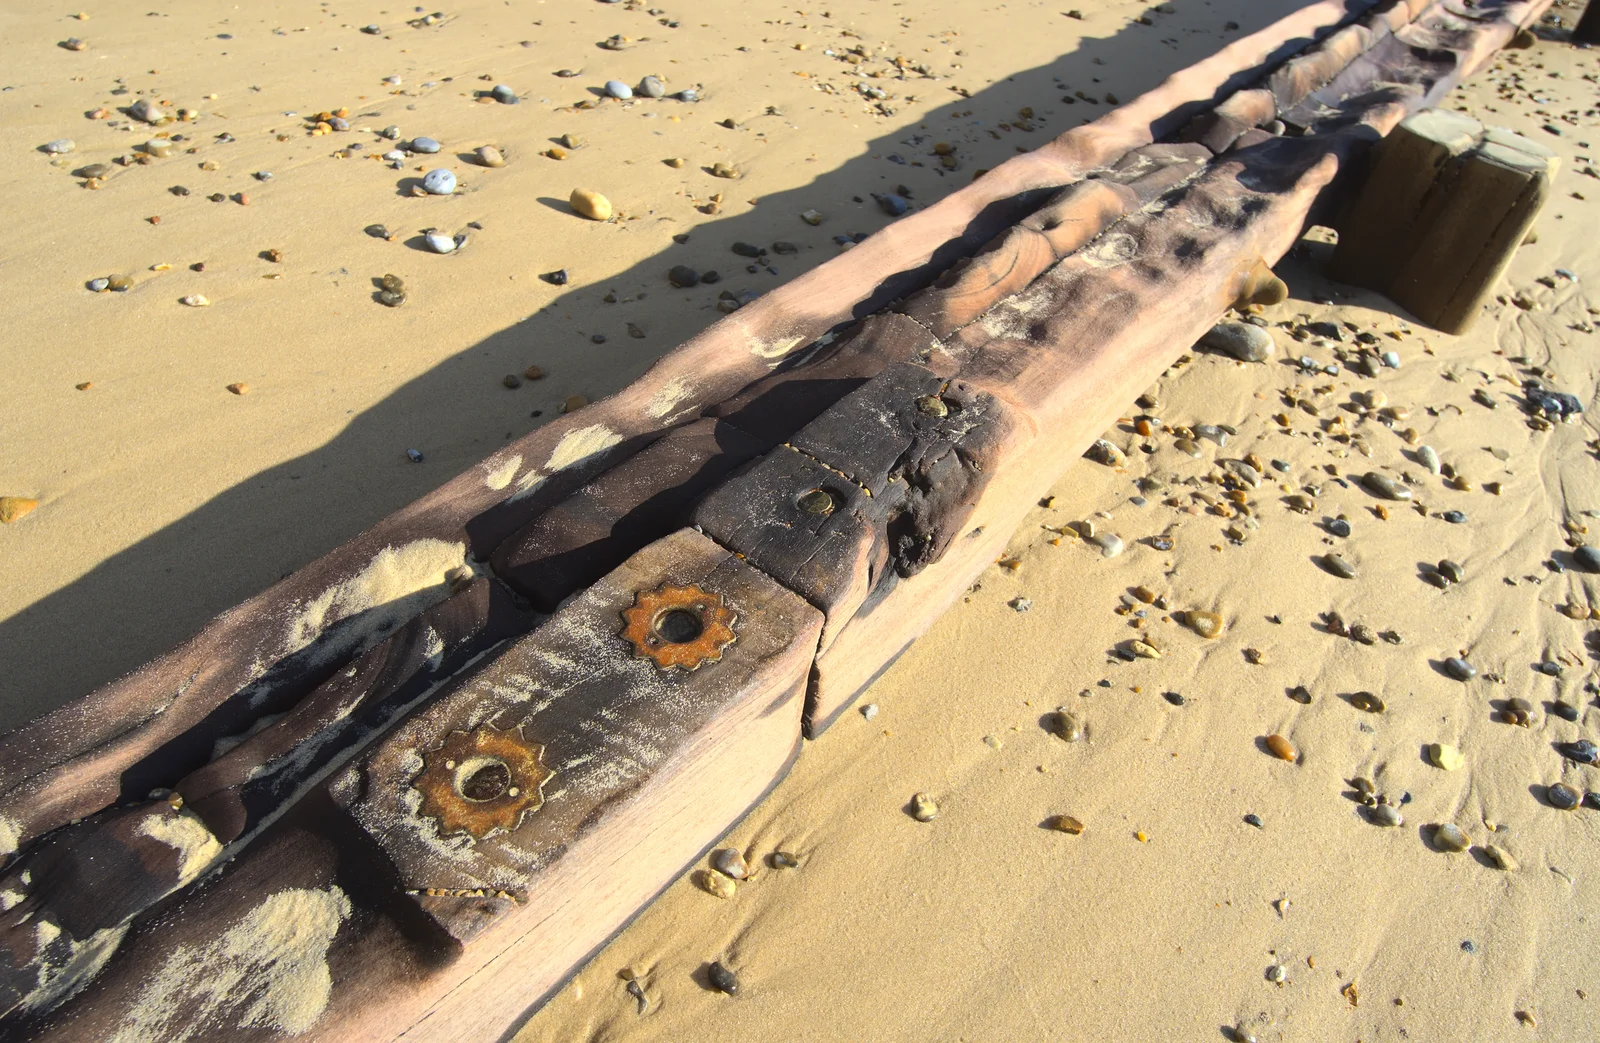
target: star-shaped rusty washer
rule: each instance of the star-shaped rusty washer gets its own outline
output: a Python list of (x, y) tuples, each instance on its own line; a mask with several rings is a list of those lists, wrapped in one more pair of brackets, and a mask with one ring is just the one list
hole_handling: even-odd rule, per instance
[(634, 605), (621, 613), (625, 624), (621, 636), (633, 644), (635, 656), (652, 659), (661, 669), (695, 670), (706, 663), (720, 660), (725, 648), (735, 641), (736, 613), (726, 605), (722, 596), (693, 585), (685, 586), (665, 585), (654, 590), (637, 592)]
[(543, 786), (556, 773), (540, 762), (544, 747), (523, 738), (520, 725), (504, 730), (484, 725), (469, 731), (453, 731), (438, 748), (423, 753), (424, 767), (412, 784), (422, 795), (420, 814), (435, 819), (441, 836), (464, 832), (479, 840), (498, 830), (511, 831), (519, 827), (525, 815), (543, 806)]

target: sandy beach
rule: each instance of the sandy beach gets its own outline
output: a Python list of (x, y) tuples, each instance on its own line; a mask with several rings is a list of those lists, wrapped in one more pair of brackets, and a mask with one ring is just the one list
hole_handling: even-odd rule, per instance
[[(1382, 297), (1325, 278), (1333, 234), (1314, 228), (1279, 268), (1292, 298), (1263, 312), (1276, 346), (1264, 365), (1194, 349), (1107, 433), (1126, 463), (1075, 462), (977, 585), (859, 699), (727, 838), (758, 868), (731, 899), (678, 880), (523, 1028), (519, 1041), (848, 1040), (1581, 1040), (1594, 1036), (1600, 809), (1552, 806), (1550, 784), (1600, 792), (1600, 772), (1562, 754), (1599, 726), (1600, 579), (1573, 559), (1571, 544), (1600, 544), (1599, 302), (1586, 288), (1600, 278), (1600, 52), (1545, 39), (1499, 58), (1446, 103), (1558, 151), (1557, 189), (1488, 312), (1460, 338), (1433, 332)], [(554, 416), (572, 396), (603, 398), (720, 316), (719, 294), (772, 289), (892, 221), (872, 196), (899, 187), (920, 207), (1298, 6), (1293, 0), (1055, 5), (853, 0), (821, 6), (477, 1), (434, 11), (284, 2), (229, 9), (177, 0), (156, 10), (0, 11), (0, 116), (11, 131), (0, 178), (9, 206), (0, 264), (9, 317), (0, 405), (0, 494), (39, 502), (0, 532), (0, 726), (14, 726), (120, 676), (249, 596)], [(1575, 423), (1537, 424), (1520, 406), (1527, 379), (1573, 394), (1591, 410)], [(1244, 513), (1206, 477), (1252, 453), (1266, 465)], [(626, 219), (587, 223), (566, 202), (575, 187), (604, 192)], [(1357, 479), (1368, 470), (1411, 479), (1412, 502), (1382, 501)], [(1397, 352), (1399, 365), (1366, 377), (1345, 365), (1359, 344)], [(667, 97), (605, 100), (604, 83), (660, 77)], [(122, 112), (142, 99), (193, 118), (151, 128)], [(450, 169), (461, 187), (447, 198), (413, 191), (430, 169)], [(383, 160), (396, 139), (437, 138), (439, 155)], [(1398, 827), (1376, 825), (1356, 779), (1399, 809)], [(713, 959), (739, 975), (737, 997), (708, 988)], [(684, 290), (667, 279), (678, 264), (721, 277)], [(1127, 547), (1110, 559), (1080, 537), (1091, 525)], [(467, 237), (449, 256), (427, 249), (426, 229)], [(1217, 613), (1221, 634), (1204, 638), (1180, 613)], [(1189, 456), (1173, 428), (1217, 425)], [(388, 273), (405, 283), (400, 307), (376, 299)], [(932, 822), (907, 813), (916, 792), (938, 802)], [(1473, 845), (1452, 853), (1437, 834), (1448, 823)], [(91, 280), (126, 276), (129, 290), (92, 292)], [(1463, 764), (1445, 771), (1432, 743), (1459, 750)], [(1432, 475), (1416, 454), (1425, 443), (1448, 470)], [(349, 130), (317, 133), (318, 116), (340, 114)], [(1294, 745), (1293, 763), (1270, 754), (1273, 734)], [(1081, 835), (1047, 827), (1060, 814), (1082, 822)], [(1354, 566), (1348, 579), (1325, 567), (1330, 552)], [(1063, 739), (1064, 711), (1086, 734)], [(1526, 727), (1503, 719), (1524, 699)]]

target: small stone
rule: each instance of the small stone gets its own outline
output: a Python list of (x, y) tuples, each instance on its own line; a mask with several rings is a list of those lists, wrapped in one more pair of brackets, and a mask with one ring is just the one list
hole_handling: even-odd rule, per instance
[(560, 269), (550, 272), (544, 273), (539, 277), (544, 281), (552, 285), (560, 286), (567, 284), (569, 277), (568, 272), (564, 269)]
[(1282, 964), (1269, 967), (1266, 972), (1266, 976), (1267, 980), (1276, 984), (1283, 984), (1287, 978), (1287, 970)]
[(1309, 705), (1312, 701), (1312, 696), (1308, 688), (1302, 685), (1297, 685), (1287, 690), (1287, 694), (1289, 698), (1304, 705)]
[(1279, 759), (1290, 762), (1296, 762), (1298, 758), (1298, 752), (1291, 742), (1279, 734), (1273, 734), (1266, 737), (1265, 743), (1268, 749), (1273, 756)]
[(1248, 323), (1230, 322), (1220, 322), (1201, 338), (1201, 345), (1224, 352), (1244, 362), (1263, 362), (1271, 356), (1274, 346), (1271, 334), (1259, 327)]
[(1046, 820), (1045, 825), (1049, 829), (1074, 835), (1081, 835), (1085, 829), (1084, 824), (1073, 816), (1067, 815), (1053, 815)]
[(108, 278), (107, 283), (110, 290), (116, 292), (124, 292), (132, 288), (133, 282), (132, 277), (127, 275), (117, 275)]
[(1084, 454), (1087, 458), (1107, 466), (1114, 467), (1123, 465), (1126, 459), (1125, 455), (1119, 447), (1105, 439), (1097, 439)]
[(1190, 610), (1185, 615), (1185, 622), (1194, 632), (1207, 639), (1216, 638), (1222, 631), (1223, 623), (1222, 617), (1218, 614), (1204, 611)]
[(1264, 828), (1264, 823), (1260, 816), (1254, 813), (1249, 813), (1244, 816), (1243, 821), (1248, 824), (1256, 828), (1260, 829)]
[(700, 280), (699, 273), (693, 268), (682, 265), (671, 267), (668, 273), (668, 279), (674, 287), (687, 288), (697, 285)]
[(719, 872), (735, 880), (742, 880), (747, 878), (749, 874), (749, 867), (741, 852), (736, 849), (725, 848), (715, 851), (711, 861), (713, 867)]
[(713, 164), (711, 170), (711, 174), (716, 177), (727, 179), (734, 179), (739, 178), (740, 174), (737, 168), (725, 162), (720, 161)]
[(508, 374), (503, 377), (502, 382), (503, 386), (509, 389), (515, 389), (521, 387), (521, 380), (516, 374)]
[(1437, 475), (1441, 473), (1442, 465), (1437, 453), (1432, 447), (1424, 444), (1415, 449), (1416, 460), (1431, 473)]
[(1471, 840), (1463, 830), (1451, 823), (1445, 823), (1436, 827), (1433, 836), (1433, 842), (1436, 847), (1449, 852), (1457, 853), (1467, 850), (1471, 845)]
[(685, 160), (680, 157), (672, 157), (663, 161), (668, 167), (675, 169), (682, 169), (685, 165)]
[(158, 106), (147, 99), (140, 99), (127, 109), (129, 116), (138, 121), (153, 124), (167, 118), (167, 114)]
[(692, 89), (686, 89), (679, 92), (676, 96), (678, 99), (686, 103), (693, 103), (698, 101), (698, 94), (696, 90)]
[(719, 962), (713, 962), (708, 969), (708, 980), (715, 989), (727, 995), (732, 996), (738, 993), (740, 986), (738, 979), (734, 973)]
[(1458, 563), (1449, 559), (1443, 559), (1438, 564), (1437, 569), (1439, 574), (1443, 576), (1452, 583), (1461, 583), (1464, 579), (1464, 568)]
[(593, 190), (579, 188), (573, 190), (569, 198), (569, 202), (573, 209), (582, 216), (595, 221), (606, 221), (613, 215), (612, 205), (606, 197)]
[(1162, 653), (1156, 648), (1145, 641), (1135, 640), (1130, 643), (1130, 650), (1137, 656), (1148, 659), (1161, 659)]
[(70, 153), (75, 149), (75, 142), (71, 139), (58, 139), (46, 143), (40, 147), (46, 154), (59, 155)]
[(1323, 556), (1323, 563), (1326, 570), (1332, 574), (1341, 578), (1352, 579), (1357, 576), (1356, 568), (1339, 554), (1331, 553)]
[(87, 46), (86, 42), (79, 38), (72, 37), (60, 42), (59, 46), (70, 51), (83, 51)]
[(912, 800), (912, 815), (918, 822), (928, 822), (937, 817), (939, 810), (937, 803), (927, 793), (916, 793)]
[(1592, 766), (1600, 766), (1600, 747), (1590, 740), (1586, 739), (1580, 739), (1570, 743), (1561, 744), (1561, 752), (1565, 756), (1580, 763)]
[(1167, 691), (1162, 693), (1164, 698), (1172, 705), (1177, 706), (1181, 706), (1185, 705), (1187, 701), (1182, 694), (1174, 691)]
[(712, 895), (724, 899), (730, 899), (736, 896), (738, 887), (737, 880), (721, 873), (709, 871), (702, 871), (696, 874), (696, 881), (703, 890)]
[[(1552, 705), (1552, 712), (1561, 718), (1570, 722), (1577, 722), (1581, 716), (1581, 712), (1577, 706), (1563, 700), (1556, 700)], [(1595, 751), (1592, 743), (1588, 743), (1588, 740), (1581, 740), (1574, 746), (1588, 746), (1592, 755)], [(1600, 762), (1589, 758), (1586, 763), (1600, 764)]]
[(455, 175), (448, 169), (439, 168), (428, 172), (422, 180), (422, 186), (427, 193), (435, 195), (448, 195), (454, 192), (457, 184)]
[(860, 712), (864, 719), (869, 721), (875, 719), (879, 712), (879, 706), (873, 702), (860, 707)]
[(394, 308), (403, 305), (407, 299), (407, 294), (403, 291), (384, 289), (378, 292), (377, 297), (378, 302), (388, 307)]
[(1516, 872), (1520, 867), (1518, 861), (1506, 850), (1496, 845), (1488, 844), (1482, 848), (1484, 854), (1493, 863), (1496, 868), (1506, 872)]
[(36, 509), (39, 505), (39, 500), (31, 498), (14, 496), (0, 496), (0, 523), (9, 524), (16, 522)]
[(501, 151), (493, 145), (485, 145), (476, 149), (475, 154), (479, 165), (490, 168), (499, 168), (505, 166), (505, 158)]
[(454, 238), (441, 232), (433, 230), (424, 233), (424, 239), (427, 246), (435, 252), (441, 254), (449, 254), (456, 250), (458, 244)]
[(584, 407), (589, 403), (585, 395), (578, 394), (569, 396), (565, 399), (561, 408), (562, 414), (569, 414), (575, 412)]
[(421, 463), (424, 459), (424, 455), (418, 450), (414, 448), (407, 448), (406, 453), (409, 460), (414, 463)]
[(104, 163), (95, 163), (78, 168), (72, 172), (74, 176), (87, 179), (103, 179), (113, 172), (112, 165)]
[(1559, 810), (1570, 810), (1576, 807), (1582, 802), (1583, 796), (1581, 792), (1574, 787), (1565, 783), (1557, 783), (1547, 787), (1546, 796), (1550, 804)]
[(1464, 659), (1459, 657), (1449, 657), (1444, 660), (1445, 671), (1453, 678), (1462, 681), (1466, 681), (1476, 676), (1478, 671)]
[(646, 75), (640, 82), (637, 93), (649, 98), (656, 99), (664, 97), (666, 93), (663, 83), (659, 78), (653, 75)]
[(110, 279), (102, 277), (90, 280), (86, 284), (86, 288), (93, 292), (106, 292), (109, 288)]
[(1325, 526), (1326, 531), (1335, 536), (1342, 538), (1347, 538), (1351, 532), (1351, 527), (1346, 519), (1335, 518), (1327, 522)]
[(1573, 556), (1577, 564), (1583, 569), (1590, 572), (1600, 572), (1600, 549), (1587, 545), (1579, 545), (1573, 549)]
[(428, 137), (418, 137), (411, 140), (410, 150), (417, 153), (430, 154), (437, 154), (441, 149), (441, 143), (435, 139)]
[(1058, 709), (1051, 723), (1052, 729), (1060, 738), (1069, 743), (1081, 742), (1086, 738), (1087, 732), (1085, 725), (1075, 713), (1062, 709)]
[(237, 382), (226, 385), (226, 390), (237, 396), (241, 396), (247, 394), (250, 390), (248, 384), (241, 382)]
[(1089, 538), (1088, 542), (1100, 547), (1102, 558), (1112, 558), (1118, 556), (1124, 549), (1124, 543), (1120, 537), (1112, 533), (1099, 533)]
[(1371, 713), (1382, 713), (1385, 708), (1383, 701), (1373, 693), (1365, 691), (1361, 691), (1353, 694), (1350, 698), (1351, 705), (1360, 710)]
[(1448, 744), (1433, 743), (1428, 746), (1429, 759), (1436, 766), (1447, 771), (1457, 771), (1465, 765), (1465, 759), (1460, 750)]
[(611, 80), (604, 83), (604, 93), (612, 99), (625, 100), (632, 98), (633, 94), (632, 88), (618, 80)]
[(400, 277), (391, 273), (383, 276), (380, 283), (382, 289), (394, 292), (400, 292), (404, 290), (404, 282)]
[(793, 853), (782, 851), (775, 851), (769, 857), (769, 863), (775, 868), (796, 868), (800, 865), (798, 859)]
[(1376, 805), (1368, 810), (1369, 818), (1374, 824), (1385, 827), (1397, 827), (1403, 824), (1403, 818), (1398, 809), (1393, 805), (1385, 803)]
[(205, 307), (211, 305), (209, 299), (202, 295), (196, 294), (181, 297), (179, 303), (189, 307)]
[(491, 88), (490, 96), (500, 103), (510, 105), (517, 104), (520, 100), (515, 91), (507, 85), (501, 84)]
[(882, 195), (875, 195), (881, 209), (892, 217), (899, 217), (908, 212), (911, 204), (901, 195), (893, 193)]
[(1412, 499), (1412, 493), (1410, 489), (1401, 483), (1378, 472), (1367, 472), (1362, 479), (1363, 484), (1376, 495), (1386, 499), (1398, 501), (1408, 501)]

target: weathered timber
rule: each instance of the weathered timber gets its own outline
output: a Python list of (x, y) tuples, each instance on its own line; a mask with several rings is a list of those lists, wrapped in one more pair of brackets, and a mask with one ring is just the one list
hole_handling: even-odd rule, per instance
[[(782, 775), (798, 749), (801, 701), (821, 614), (701, 535), (682, 530), (640, 552), (398, 729), (274, 826), (217, 877), (131, 930), (103, 971), (69, 1009), (31, 1025), (36, 1039), (187, 1041), (292, 1036), (309, 1040), (478, 1040), (504, 1037), (589, 954), (710, 845)], [(731, 614), (732, 641), (696, 669), (663, 668), (637, 653), (620, 634), (641, 593), (693, 587)]]
[(1042, 203), (1056, 189), (1182, 126), (1198, 112), (1254, 80), (1320, 34), (1372, 8), (1369, 0), (1320, 0), (1178, 72), (1136, 100), (996, 168), (971, 185), (878, 233), (855, 249), (761, 297), (669, 354), (626, 389), (513, 442), (472, 469), (209, 623), (190, 640), (125, 677), (0, 738), (0, 854), (17, 849), (48, 830), (134, 795), (123, 790), (130, 772), (176, 740), (203, 749), (236, 727), (211, 730), (212, 714), (250, 687), (277, 689), (287, 705), (388, 630), (448, 596), (447, 574), (469, 556), (482, 559), (539, 514), (682, 421), (754, 382), (787, 356), (841, 325), (915, 291)]
[(1459, 114), (1430, 110), (1407, 119), (1380, 147), (1367, 182), (1340, 226), (1341, 237), (1329, 269), (1334, 278), (1382, 291), (1429, 325), (1450, 333), (1464, 332), (1479, 313), (1547, 198), (1558, 161), (1554, 151), (1500, 128), (1485, 128), (1477, 121)]
[(1591, 44), (1600, 44), (1600, 3), (1591, 0), (1571, 33), (1573, 41)]
[(894, 576), (913, 576), (941, 555), (979, 499), (996, 460), (1008, 452), (1011, 443), (1030, 437), (1027, 422), (989, 395), (918, 366), (899, 363), (845, 398), (748, 471), (711, 493), (693, 514), (696, 526), (823, 610), (826, 620), (821, 644), (824, 649), (874, 590)]

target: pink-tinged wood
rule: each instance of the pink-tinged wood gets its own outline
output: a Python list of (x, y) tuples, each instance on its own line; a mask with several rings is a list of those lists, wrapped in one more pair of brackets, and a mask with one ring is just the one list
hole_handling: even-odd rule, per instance
[[(1060, 187), (1177, 127), (1301, 44), (1371, 5), (1354, 1), (1320, 0), (1188, 67), (1129, 104), (996, 168), (972, 185), (876, 234), (861, 245), (741, 309), (669, 354), (623, 391), (535, 431), (261, 593), (220, 615), (184, 644), (108, 685), (0, 738), (0, 857), (57, 826), (124, 798), (123, 780), (174, 740), (213, 741), (202, 724), (252, 685), (273, 687), (272, 669), (294, 655), (335, 666), (382, 637), (382, 632), (444, 599), (450, 588), (443, 569), (419, 569), (402, 599), (359, 610), (360, 598), (340, 598), (385, 556), (488, 556), (505, 538), (604, 469), (765, 374), (774, 364), (854, 315), (873, 311), (933, 280), (935, 254), (971, 253), (1038, 203), (1029, 194)], [(274, 693), (289, 703), (326, 677), (292, 663)]]
[[(127, 934), (99, 976), (70, 1006), (27, 1027), (30, 1039), (162, 1043), (292, 1037), (307, 1040), (493, 1040), (505, 1036), (599, 946), (709, 847), (783, 775), (798, 750), (802, 698), (821, 623), (820, 613), (701, 535), (685, 529), (644, 549), (410, 720), (291, 812), (207, 884), (187, 893)], [(692, 586), (731, 612), (733, 641), (695, 670), (662, 669), (620, 635), (640, 593)], [(478, 766), (469, 759), (443, 767), (458, 749), (484, 751), (508, 770), (498, 792), (471, 789)], [(273, 976), (288, 964), (298, 972), (288, 982)]]

